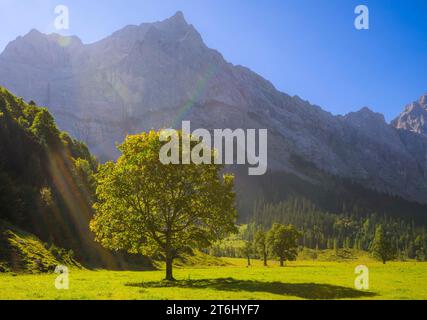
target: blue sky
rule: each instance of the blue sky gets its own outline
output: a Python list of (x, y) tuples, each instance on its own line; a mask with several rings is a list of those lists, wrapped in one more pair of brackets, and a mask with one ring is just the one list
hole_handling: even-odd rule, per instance
[[(297, 95), (335, 114), (344, 114), (366, 106), (385, 115), (387, 120), (393, 119), (407, 104), (427, 92), (427, 1), (423, 0), (264, 0), (89, 0), (0, 0), (0, 51), (10, 41), (34, 28), (44, 32), (53, 32), (54, 11), (55, 5), (64, 4), (70, 7), (70, 29), (68, 33), (77, 35), (86, 43), (97, 41), (126, 25), (161, 20), (172, 15), (178, 10), (183, 11), (187, 21), (198, 29), (207, 45), (220, 51), (229, 62), (246, 66), (268, 79), (280, 90), (292, 95)], [(354, 28), (354, 8), (360, 4), (368, 5), (370, 12), (370, 30), (358, 31)]]

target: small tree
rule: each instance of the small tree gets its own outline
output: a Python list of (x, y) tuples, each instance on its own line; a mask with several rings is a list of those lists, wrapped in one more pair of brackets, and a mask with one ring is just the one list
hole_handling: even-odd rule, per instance
[(387, 261), (392, 260), (395, 256), (395, 251), (391, 243), (387, 238), (382, 226), (383, 225), (378, 225), (375, 234), (371, 248), (372, 253), (375, 257), (383, 262), (385, 265)]
[(259, 255), (263, 258), (264, 266), (267, 266), (268, 255), (268, 251), (267, 236), (265, 231), (260, 230), (258, 231), (257, 231), (254, 238), (255, 246), (256, 249)]
[[(233, 176), (229, 175), (220, 176), (222, 166), (213, 164), (163, 165), (159, 159), (160, 150), (167, 143), (160, 141), (160, 132), (152, 132), (129, 136), (119, 148), (123, 155), (115, 162), (109, 162), (99, 167), (99, 172), (96, 176), (97, 184), (95, 209), (96, 213), (90, 225), (97, 241), (107, 248), (115, 250), (126, 250), (131, 253), (139, 253), (150, 256), (160, 253), (164, 256), (166, 264), (166, 280), (173, 280), (172, 266), (174, 258), (192, 248), (206, 248), (213, 242), (236, 230), (235, 225), (236, 218), (235, 197), (233, 190)], [(192, 143), (191, 148), (198, 144)]]
[(247, 265), (248, 267), (251, 266), (251, 257), (253, 253), (253, 246), (252, 242), (248, 241), (246, 241), (245, 240), (244, 245), (242, 248), (242, 253), (247, 259)]
[(415, 247), (415, 258), (419, 261), (423, 261), (426, 259), (425, 252), (426, 252), (425, 247), (425, 242), (424, 238), (420, 235), (415, 239), (414, 243)]
[(291, 261), (295, 260), (298, 254), (298, 240), (301, 236), (301, 233), (297, 231), (293, 225), (286, 226), (281, 224), (275, 223), (272, 227), (267, 236), (268, 242), (269, 247), (272, 253), (279, 258), (280, 262), (280, 266), (284, 266), (284, 261)]

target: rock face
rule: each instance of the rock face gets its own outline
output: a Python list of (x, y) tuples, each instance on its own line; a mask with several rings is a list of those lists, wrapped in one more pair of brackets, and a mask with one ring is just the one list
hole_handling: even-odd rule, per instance
[[(373, 189), (401, 196), (409, 200), (427, 203), (427, 140), (420, 135), (425, 129), (423, 117), (407, 116), (418, 121), (399, 121), (398, 128), (404, 128), (402, 123), (408, 123), (407, 128), (420, 134), (404, 133), (385, 122), (384, 117), (365, 108), (345, 116), (335, 116), (297, 97), (292, 97), (275, 89), (271, 83), (244, 67), (232, 65), (224, 60), (220, 53), (207, 47), (194, 27), (186, 22), (181, 12), (162, 22), (125, 27), (99, 42), (86, 45), (76, 38), (64, 38), (57, 35), (46, 35), (34, 31), (11, 42), (0, 56), (0, 84), (28, 100), (33, 99), (39, 104), (46, 105), (55, 116), (60, 127), (87, 142), (93, 152), (102, 159), (111, 159), (118, 155), (115, 144), (121, 142), (126, 134), (165, 127), (180, 127), (182, 120), (192, 120), (192, 128), (269, 128), (269, 170), (286, 171), (305, 176), (292, 165), (291, 156), (297, 155), (331, 174), (351, 179)], [(427, 112), (423, 98), (424, 108), (419, 101), (419, 114), (423, 115)]]
[(408, 105), (399, 117), (395, 119), (392, 123), (396, 128), (406, 130), (418, 134), (422, 135), (427, 137), (427, 94), (420, 97), (419, 100)]

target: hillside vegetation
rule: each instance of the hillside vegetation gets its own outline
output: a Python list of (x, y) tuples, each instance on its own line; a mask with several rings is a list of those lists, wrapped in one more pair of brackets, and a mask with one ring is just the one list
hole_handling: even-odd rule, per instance
[[(85, 145), (59, 130), (47, 109), (36, 106), (34, 102), (27, 103), (0, 86), (0, 220), (7, 221), (8, 228), (3, 227), (2, 234), (3, 242), (20, 243), (15, 241), (22, 230), (28, 233), (27, 239), (34, 239), (30, 233), (49, 246), (61, 248), (67, 252), (72, 251), (76, 260), (95, 267), (121, 268), (128, 265), (130, 259), (139, 265), (146, 266), (148, 261), (140, 257), (131, 257), (121, 254), (112, 254), (95, 243), (88, 226), (93, 215), (92, 202), (95, 186), (92, 176), (98, 164)], [(27, 243), (26, 248), (20, 247), (18, 251), (25, 252), (21, 262), (8, 261), (7, 268), (18, 271), (50, 270), (54, 261), (40, 246), (37, 239)], [(10, 258), (9, 247), (1, 245), (0, 256)], [(33, 257), (38, 267), (27, 264), (29, 257)]]
[(4, 272), (13, 271), (23, 273), (34, 273), (53, 272), (58, 265), (65, 265), (76, 268), (81, 268), (81, 266), (77, 261), (73, 259), (73, 252), (58, 248), (53, 245), (49, 246), (33, 235), (0, 221), (0, 272)]

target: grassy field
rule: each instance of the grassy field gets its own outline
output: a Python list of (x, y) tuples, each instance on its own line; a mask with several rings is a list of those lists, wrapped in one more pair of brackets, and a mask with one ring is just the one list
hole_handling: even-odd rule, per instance
[[(175, 268), (175, 276), (178, 281), (172, 285), (161, 282), (164, 275), (164, 271), (127, 272), (70, 270), (70, 290), (57, 290), (54, 285), (55, 275), (16, 275), (6, 274), (0, 275), (0, 299), (165, 299), (310, 299), (427, 299), (427, 263), (405, 262), (391, 262), (386, 265), (371, 261), (332, 262), (300, 261), (289, 263), (287, 267), (281, 268), (274, 263), (265, 269), (259, 261), (254, 261), (252, 267), (246, 268), (244, 260), (234, 259), (224, 259), (228, 266), (181, 268)], [(370, 274), (370, 290), (366, 292), (354, 290), (354, 268), (360, 264), (368, 265)]]

